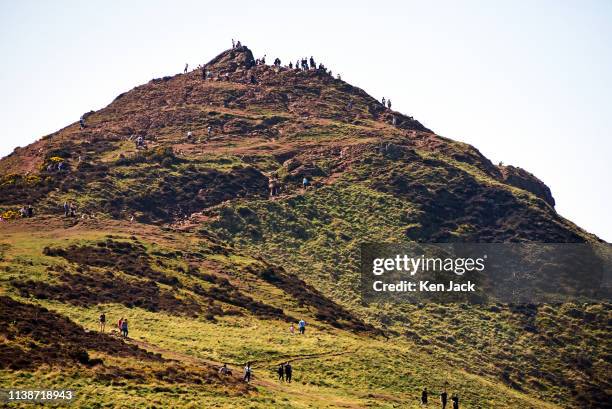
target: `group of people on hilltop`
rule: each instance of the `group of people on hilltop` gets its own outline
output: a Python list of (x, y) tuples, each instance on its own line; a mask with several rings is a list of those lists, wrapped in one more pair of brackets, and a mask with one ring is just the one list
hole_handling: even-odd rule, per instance
[(390, 99), (388, 99), (386, 100), (384, 96), (381, 101), (381, 102), (384, 108), (386, 104), (386, 107), (389, 109), (391, 109), (392, 104)]
[[(446, 388), (447, 382), (445, 382), (445, 386), (440, 394), (440, 402), (442, 409), (446, 409), (448, 402), (448, 394)], [(428, 405), (429, 395), (427, 388), (424, 388), (421, 394), (421, 405)], [(450, 399), (452, 403), (452, 409), (459, 409), (459, 395), (455, 392)]]

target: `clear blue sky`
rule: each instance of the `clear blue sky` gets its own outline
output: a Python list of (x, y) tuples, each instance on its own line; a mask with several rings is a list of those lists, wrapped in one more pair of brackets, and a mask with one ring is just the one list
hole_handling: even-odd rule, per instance
[(170, 2), (146, 1), (5, 1), (0, 2), (0, 157), (76, 120), (83, 112), (104, 107), (118, 94), (155, 77), (178, 73), (187, 61), (193, 67), (231, 46), (231, 38), (240, 39), (257, 54), (285, 60), (312, 55), (350, 82), (378, 98), (385, 96), (392, 99), (394, 108), (413, 116), (441, 135), (473, 144), (492, 160), (524, 167), (550, 185), (560, 214), (612, 242), (611, 202), (612, 88), (612, 1), (341, 1), (174, 1)]

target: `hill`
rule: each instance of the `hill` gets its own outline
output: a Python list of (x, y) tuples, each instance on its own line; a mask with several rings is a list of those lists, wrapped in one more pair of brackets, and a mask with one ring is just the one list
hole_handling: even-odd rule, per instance
[[(176, 405), (283, 407), (415, 407), (422, 386), (438, 393), (446, 380), (467, 407), (597, 407), (610, 400), (610, 305), (605, 303), (546, 305), (361, 305), (358, 287), (358, 248), (362, 242), (599, 242), (598, 238), (556, 214), (551, 190), (535, 176), (519, 167), (494, 165), (475, 148), (437, 135), (413, 118), (384, 106), (364, 91), (330, 75), (326, 68), (302, 70), (257, 63), (248, 47), (225, 50), (200, 69), (151, 81), (118, 96), (108, 107), (83, 115), (83, 126), (76, 122), (0, 160), (0, 210), (8, 222), (0, 224), (0, 269), (2, 276), (2, 385), (67, 385), (80, 390), (79, 403), (129, 407)], [(98, 314), (104, 310), (112, 323), (124, 316), (131, 322), (130, 340), (95, 334)], [(294, 362), (296, 382), (291, 385), (275, 382), (274, 367), (287, 360)], [(255, 382), (247, 387), (237, 376), (246, 361), (254, 361)], [(306, 336), (290, 335), (288, 325), (302, 318), (309, 322)], [(213, 370), (226, 361), (235, 374), (225, 379)], [(16, 218), (24, 204), (34, 206), (33, 218)], [(63, 203), (74, 203), (77, 217), (65, 217)], [(280, 191), (270, 198), (270, 183)]]

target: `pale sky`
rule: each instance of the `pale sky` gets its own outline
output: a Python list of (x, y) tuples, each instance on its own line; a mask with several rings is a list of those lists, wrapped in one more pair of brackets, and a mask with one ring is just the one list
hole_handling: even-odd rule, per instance
[(553, 192), (559, 213), (604, 239), (612, 242), (612, 224), (608, 211), (611, 202), (612, 104), (612, 1), (336, 1), (151, 1), (0, 1), (0, 156), (5, 156), (17, 146), (24, 146), (78, 119), (83, 112), (104, 107), (119, 94), (153, 78), (180, 72), (187, 61), (193, 68), (231, 46), (231, 38), (239, 39), (258, 56), (266, 54), (269, 61), (278, 56), (285, 62), (312, 55), (352, 84), (360, 87), (377, 98), (392, 98), (394, 109), (413, 116), (438, 134), (474, 145), (491, 160), (525, 168), (547, 183)]

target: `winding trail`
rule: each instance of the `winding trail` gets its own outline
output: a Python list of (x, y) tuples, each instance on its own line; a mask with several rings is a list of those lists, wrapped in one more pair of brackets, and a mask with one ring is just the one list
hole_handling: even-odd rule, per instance
[[(364, 402), (360, 400), (346, 397), (340, 398), (325, 394), (317, 393), (316, 388), (303, 388), (301, 384), (299, 389), (288, 383), (280, 382), (261, 376), (253, 376), (251, 383), (253, 385), (264, 388), (271, 392), (277, 393), (279, 392), (295, 396), (299, 396), (304, 402), (323, 401), (330, 407), (349, 408), (361, 408), (365, 407)], [(151, 352), (162, 354), (163, 357), (181, 362), (199, 365), (208, 365), (217, 368), (221, 367), (223, 363), (207, 358), (203, 358), (167, 349), (145, 341), (133, 339), (128, 339), (127, 341)], [(289, 355), (276, 357), (264, 360), (252, 361), (253, 367), (262, 369), (261, 373), (265, 373), (264, 368), (273, 368), (281, 362), (292, 362), (353, 354), (357, 351), (355, 350), (349, 350), (345, 351), (334, 351), (312, 354)], [(231, 371), (234, 378), (241, 380), (243, 369), (241, 363), (227, 363)], [(279, 362), (274, 365), (273, 362)]]

